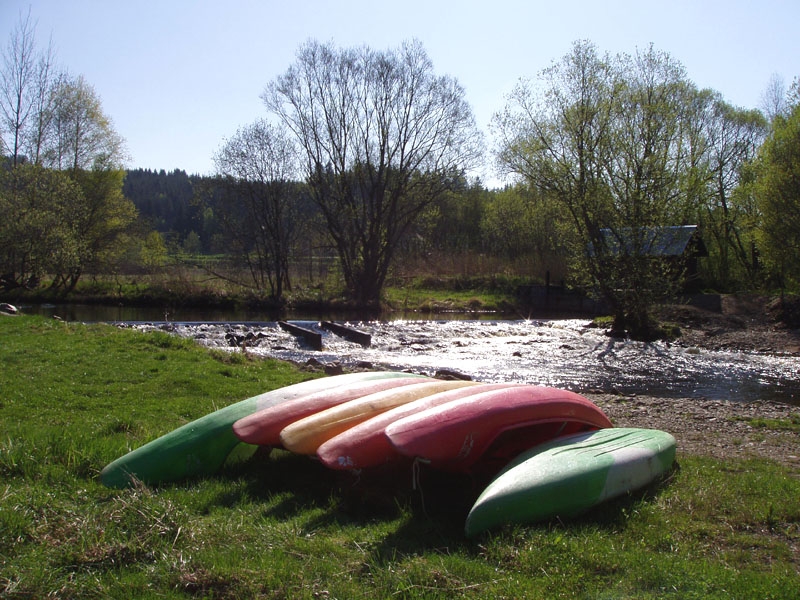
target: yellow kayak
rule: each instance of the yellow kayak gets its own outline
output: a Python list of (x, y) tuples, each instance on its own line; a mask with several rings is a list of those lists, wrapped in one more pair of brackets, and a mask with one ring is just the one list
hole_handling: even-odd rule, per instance
[(377, 392), (330, 408), (301, 419), (287, 426), (281, 431), (280, 438), (283, 447), (297, 454), (314, 455), (319, 446), (331, 438), (364, 421), (391, 409), (426, 396), (462, 387), (478, 385), (475, 381), (430, 381)]

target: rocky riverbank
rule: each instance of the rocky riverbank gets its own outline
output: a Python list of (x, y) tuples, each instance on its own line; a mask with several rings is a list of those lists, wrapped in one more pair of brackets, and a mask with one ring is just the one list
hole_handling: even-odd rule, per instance
[(709, 456), (720, 459), (757, 457), (775, 460), (784, 464), (800, 475), (800, 407), (770, 402), (742, 403), (689, 398), (669, 399), (646, 396), (630, 397), (600, 393), (586, 395), (602, 408), (616, 426), (640, 427), (658, 429), (670, 432), (677, 440), (679, 453)]
[[(599, 393), (588, 396), (604, 409), (615, 425), (661, 429), (672, 433), (678, 441), (679, 452), (711, 456), (720, 459), (758, 457), (779, 461), (800, 475), (800, 406), (766, 402), (745, 403), (706, 400), (702, 398), (667, 399), (641, 395), (629, 396)], [(686, 306), (673, 306), (662, 309), (661, 318), (677, 324), (683, 333), (676, 343), (686, 346), (714, 350), (737, 350), (800, 357), (800, 332), (797, 328), (798, 305), (781, 305), (778, 301), (756, 296), (727, 296), (722, 299), (722, 309), (719, 313)]]
[(682, 332), (678, 343), (687, 346), (694, 346), (711, 350), (735, 350), (783, 355), (800, 356), (800, 299), (796, 298), (783, 300), (754, 295), (726, 295), (721, 298), (721, 308), (719, 312), (700, 309), (686, 305), (670, 305), (662, 308), (658, 316), (662, 320), (677, 324)]

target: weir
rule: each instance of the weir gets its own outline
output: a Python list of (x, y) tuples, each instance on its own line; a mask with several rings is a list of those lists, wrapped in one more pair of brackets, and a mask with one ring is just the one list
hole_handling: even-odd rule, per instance
[(368, 348), (371, 344), (371, 334), (357, 330), (348, 326), (342, 325), (329, 321), (322, 321), (321, 326), (325, 329), (350, 341), (361, 345)]
[(287, 331), (293, 335), (302, 339), (315, 350), (320, 351), (322, 350), (322, 335), (319, 333), (290, 323), (285, 321), (279, 321), (278, 324), (282, 330)]

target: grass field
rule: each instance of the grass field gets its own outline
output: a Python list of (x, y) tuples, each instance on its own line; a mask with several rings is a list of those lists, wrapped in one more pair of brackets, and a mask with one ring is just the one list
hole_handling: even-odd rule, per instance
[[(601, 507), (575, 521), (511, 527), (467, 541), (462, 534), (464, 518), (475, 492), (468, 481), (422, 472), (420, 489), (413, 490), (411, 472), (393, 476), (334, 474), (307, 459), (278, 451), (205, 479), (118, 491), (104, 488), (96, 479), (103, 466), (126, 451), (224, 405), (314, 376), (287, 364), (210, 351), (164, 333), (153, 334), (22, 317), (0, 317), (0, 598), (666, 598), (796, 598), (800, 583), (800, 479), (779, 464), (767, 461), (720, 461), (683, 454), (679, 451), (679, 466), (664, 483)], [(786, 427), (764, 421), (763, 427)]]

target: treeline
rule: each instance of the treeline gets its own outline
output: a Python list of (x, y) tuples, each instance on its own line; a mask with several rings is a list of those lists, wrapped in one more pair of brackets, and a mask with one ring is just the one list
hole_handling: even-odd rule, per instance
[(125, 197), (131, 200), (136, 208), (140, 218), (147, 228), (159, 232), (168, 246), (176, 250), (185, 247), (191, 252), (213, 253), (220, 250), (214, 246), (212, 239), (215, 233), (214, 226), (211, 219), (204, 220), (204, 210), (194, 198), (194, 190), (203, 177), (194, 175), (190, 177), (185, 171), (178, 169), (169, 172), (144, 169), (134, 169), (126, 171), (122, 190)]
[[(464, 175), (484, 150), (461, 89), (451, 79), (435, 77), (423, 49), (416, 42), (384, 53), (309, 42), (299, 50), (296, 65), (268, 85), (261, 97), (280, 125), (259, 120), (238, 130), (215, 156), (218, 177), (196, 183), (193, 230), (183, 224), (179, 236), (209, 252), (225, 250), (249, 268), (251, 285), (277, 300), (292, 286), (292, 266), (317, 254), (335, 256), (346, 296), (359, 305), (377, 304), (388, 277), (405, 272), (451, 274), (456, 261), (472, 273), (484, 269), (532, 278), (565, 278), (602, 298), (613, 311), (617, 328), (650, 335), (650, 306), (682, 288), (686, 265), (670, 252), (662, 233), (678, 226), (697, 225), (707, 254), (699, 266), (700, 286), (721, 291), (760, 287), (791, 289), (797, 286), (800, 231), (796, 179), (798, 84), (777, 98), (768, 114), (734, 107), (715, 91), (696, 88), (679, 62), (654, 48), (613, 56), (601, 54), (591, 43), (581, 42), (534, 81), (522, 81), (496, 119), (496, 161), (517, 183), (502, 190), (489, 190)], [(170, 175), (158, 174), (165, 190)]]
[[(506, 275), (542, 280), (547, 270), (552, 271), (554, 278), (564, 278), (564, 250), (551, 215), (534, 207), (523, 185), (499, 190), (489, 190), (477, 179), (470, 180), (462, 176), (449, 194), (443, 196), (427, 210), (401, 240), (399, 251), (403, 260), (397, 268), (399, 275), (483, 275), (500, 272)], [(226, 255), (240, 243), (227, 234), (222, 220), (229, 209), (240, 204), (241, 200), (223, 197), (218, 177), (191, 175), (182, 170), (133, 169), (126, 171), (122, 192), (135, 206), (144, 230), (157, 231), (170, 255)], [(335, 250), (326, 237), (320, 212), (311, 199), (307, 187), (301, 182), (295, 182), (297, 203), (304, 204), (295, 227), (303, 228), (301, 242), (291, 249), (292, 260), (299, 264), (309, 256), (332, 256)], [(485, 266), (482, 273), (477, 265), (481, 260)], [(295, 269), (302, 277), (302, 267)]]

